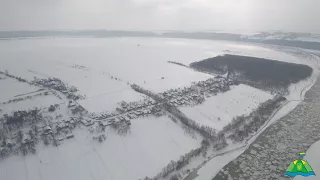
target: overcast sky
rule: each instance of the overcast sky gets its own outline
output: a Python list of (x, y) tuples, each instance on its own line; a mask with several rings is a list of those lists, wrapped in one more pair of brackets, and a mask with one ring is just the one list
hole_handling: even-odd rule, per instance
[(235, 31), (239, 30), (248, 31), (277, 30), (320, 33), (320, 0), (0, 0), (0, 30), (66, 30), (89, 29), (136, 30), (216, 30)]

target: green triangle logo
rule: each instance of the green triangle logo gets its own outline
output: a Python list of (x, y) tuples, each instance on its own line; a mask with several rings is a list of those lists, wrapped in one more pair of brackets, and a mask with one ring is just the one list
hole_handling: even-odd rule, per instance
[[(300, 158), (293, 161), (292, 161), (287, 169), (284, 174), (289, 176), (294, 177), (298, 175), (305, 176), (305, 177), (308, 176), (315, 175), (314, 171), (313, 170), (307, 161), (304, 160)], [(305, 153), (303, 152), (299, 154), (301, 157), (305, 156)]]

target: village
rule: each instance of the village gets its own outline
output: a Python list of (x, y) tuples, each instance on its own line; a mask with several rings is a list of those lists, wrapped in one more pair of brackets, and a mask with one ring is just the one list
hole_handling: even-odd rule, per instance
[(85, 97), (81, 95), (75, 93), (79, 91), (78, 90), (76, 87), (72, 86), (70, 87), (60, 80), (61, 79), (56, 78), (52, 78), (44, 79), (34, 78), (34, 79), (31, 83), (32, 85), (41, 86), (46, 88), (53, 89), (60, 92), (65, 95), (68, 99), (77, 100), (82, 99)]
[[(36, 151), (35, 145), (41, 140), (46, 145), (53, 144), (51, 145), (58, 146), (65, 140), (73, 139), (75, 137), (73, 130), (77, 127), (83, 126), (94, 133), (93, 140), (103, 141), (107, 138), (104, 133), (107, 127), (114, 129), (120, 135), (126, 133), (130, 129), (131, 121), (140, 117), (154, 116), (158, 117), (167, 113), (164, 106), (168, 104), (175, 107), (184, 106), (194, 106), (203, 103), (207, 97), (218, 95), (216, 93), (228, 91), (232, 85), (237, 85), (237, 83), (221, 76), (219, 76), (203, 81), (197, 82), (188, 87), (173, 89), (157, 94), (165, 102), (159, 102), (149, 97), (139, 101), (133, 102), (120, 102), (113, 112), (95, 113), (88, 112), (76, 102), (77, 97), (74, 93), (78, 90), (74, 87), (70, 88), (58, 79), (36, 79), (33, 82), (34, 85), (46, 87), (62, 93), (68, 100), (67, 108), (70, 110), (71, 114), (64, 116), (55, 111), (59, 109), (59, 105), (52, 105), (46, 109), (42, 110), (37, 110), (39, 117), (37, 122), (30, 122), (28, 126), (22, 129), (16, 117), (9, 117), (2, 119), (0, 124), (3, 134), (1, 135), (2, 142), (0, 145), (0, 154), (2, 158), (14, 152), (17, 153), (27, 154), (28, 152), (35, 153)], [(52, 93), (60, 98), (61, 94)], [(42, 113), (46, 114), (46, 118), (42, 116)], [(24, 121), (24, 126), (27, 124)], [(12, 124), (13, 122), (18, 124)]]
[(221, 92), (225, 92), (229, 90), (230, 90), (230, 86), (235, 85), (239, 85), (236, 82), (221, 76), (216, 76), (218, 77), (208, 79), (205, 81), (201, 81), (192, 85), (193, 86), (182, 88), (169, 90), (159, 94), (164, 99), (169, 102), (169, 104), (176, 107), (185, 105), (189, 105), (194, 106), (192, 105), (201, 104), (204, 100), (205, 102), (205, 97), (208, 98), (208, 97), (217, 95), (217, 93)]
[[(205, 81), (201, 81), (189, 87), (168, 90), (168, 91), (158, 94), (171, 105), (176, 107), (181, 106), (193, 106), (201, 103), (205, 101), (204, 97), (208, 97), (216, 95), (220, 92), (224, 92), (230, 90), (230, 86), (238, 84), (236, 82), (220, 76), (209, 79)], [(151, 115), (160, 116), (164, 114), (163, 106), (164, 105), (150, 98), (147, 98), (142, 101), (132, 102), (128, 103), (123, 101), (124, 102), (119, 103), (119, 107), (116, 108), (116, 111), (110, 113), (108, 112), (97, 114), (91, 113), (89, 117), (105, 125), (110, 125), (117, 122), (122, 121), (129, 121), (138, 117)]]

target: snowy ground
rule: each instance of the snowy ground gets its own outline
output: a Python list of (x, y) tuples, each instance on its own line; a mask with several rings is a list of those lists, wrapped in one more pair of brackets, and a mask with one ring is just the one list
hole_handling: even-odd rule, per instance
[[(0, 108), (1, 110), (0, 115), (7, 113), (12, 113), (10, 112), (21, 110), (25, 110), (37, 108), (41, 109), (42, 108), (47, 108), (51, 105), (58, 104), (62, 104), (63, 102), (51, 93), (44, 89), (42, 90), (37, 87), (33, 86), (30, 85), (26, 83), (20, 82), (14, 79), (6, 77), (5, 79), (1, 79), (0, 82), (1, 86), (0, 87)], [(22, 99), (27, 97), (31, 97), (29, 98), (24, 100), (20, 100), (15, 102), (8, 102), (8, 101), (17, 99), (22, 98)], [(47, 92), (47, 95), (44, 95), (45, 92)]]
[[(302, 102), (297, 105), (298, 106), (264, 131), (251, 143), (250, 147), (246, 147), (246, 152), (233, 161), (221, 171), (215, 179), (219, 180), (224, 179), (239, 179), (239, 177), (243, 177), (246, 179), (289, 179), (282, 174), (284, 173), (291, 161), (298, 158), (298, 152), (305, 151), (315, 142), (319, 140), (319, 112), (319, 80), (318, 78), (314, 85), (306, 94), (306, 96)], [(310, 151), (311, 156), (307, 160), (312, 158), (317, 159), (317, 154)], [(243, 172), (235, 173), (234, 172), (241, 167), (242, 171)], [(315, 166), (310, 163), (313, 169), (317, 168), (316, 162)], [(229, 174), (229, 177), (226, 177), (225, 174)], [(318, 146), (314, 149), (318, 150)], [(227, 172), (226, 169), (230, 169)]]
[[(0, 85), (1, 83), (0, 90), (0, 103), (6, 102), (7, 101), (11, 99), (18, 98), (19, 95), (35, 92), (39, 90), (40, 89), (29, 85), (25, 83), (22, 83), (16, 80), (10, 78), (6, 78), (6, 76), (4, 79), (0, 79)], [(16, 96), (18, 97), (15, 97)]]
[(198, 174), (197, 172), (198, 176), (194, 179), (197, 180), (212, 180), (216, 173), (218, 173), (220, 169), (222, 169), (226, 164), (234, 159), (240, 155), (244, 151), (234, 151), (229, 153), (228, 154), (227, 156), (221, 155), (222, 156), (217, 156), (214, 161), (210, 161), (202, 167), (204, 168), (199, 169)]
[(7, 180), (22, 180), (33, 179), (31, 180), (52, 179), (68, 180), (72, 179), (85, 180), (91, 179), (100, 180), (123, 180), (144, 178), (146, 176), (151, 177), (157, 173), (172, 160), (178, 160), (180, 156), (200, 146), (201, 138), (196, 136), (196, 140), (183, 132), (185, 131), (179, 125), (174, 123), (168, 117), (164, 116), (159, 118), (142, 118), (132, 121), (131, 133), (124, 136), (117, 135), (113, 130), (107, 128), (107, 139), (102, 143), (92, 139), (93, 135), (84, 129), (74, 131), (75, 139), (64, 140), (60, 146), (56, 147), (49, 146), (47, 147), (42, 147), (40, 151), (35, 155), (29, 155), (25, 157), (19, 156), (14, 156), (7, 159), (0, 163), (0, 173), (2, 177)]
[[(196, 61), (222, 54), (235, 54), (266, 58), (298, 63), (304, 63), (304, 59), (287, 53), (250, 44), (243, 43), (197, 40), (138, 38), (87, 38), (79, 39), (50, 38), (46, 39), (35, 39), (0, 41), (0, 70), (30, 80), (35, 76), (41, 78), (56, 77), (70, 85), (76, 86), (81, 94), (87, 97), (78, 102), (91, 112), (113, 111), (119, 101), (137, 101), (146, 97), (130, 89), (129, 84), (136, 83), (156, 93), (172, 88), (187, 86), (193, 82), (207, 79), (212, 76), (173, 64), (167, 63), (167, 61), (179, 62), (187, 65)], [(194, 139), (186, 134), (180, 126), (174, 123), (166, 117), (159, 118), (146, 118), (132, 120), (131, 135), (121, 136), (109, 131), (105, 142), (101, 144), (92, 140), (92, 135), (85, 130), (75, 130), (75, 139), (65, 141), (58, 147), (41, 147), (36, 155), (29, 155), (25, 157), (13, 156), (0, 163), (0, 174), (9, 180), (38, 179), (105, 179), (118, 180), (137, 179), (147, 176), (151, 177), (157, 174), (172, 160), (177, 160), (182, 155), (200, 146), (201, 138)], [(190, 107), (181, 108), (188, 116), (200, 123), (220, 129), (229, 122), (234, 116), (248, 113), (260, 103), (272, 97), (271, 95), (251, 87), (240, 85), (224, 94), (209, 98), (204, 104), (192, 108)], [(11, 80), (0, 79), (0, 102), (6, 101), (19, 94), (32, 92), (39, 89), (23, 84), (12, 83), (12, 87), (1, 85), (10, 84)], [(210, 168), (219, 168), (216, 163), (222, 164), (231, 161), (224, 156), (236, 156), (236, 154), (227, 154), (218, 158), (213, 158), (208, 164), (206, 170), (198, 170), (207, 177), (213, 172)], [(55, 102), (51, 97), (40, 97), (50, 99), (36, 99), (32, 102), (28, 100), (18, 103), (23, 107), (33, 103), (40, 105)], [(300, 93), (306, 84), (310, 85), (311, 81), (306, 81), (297, 86), (292, 86), (292, 91), (300, 97), (305, 93)], [(190, 166), (190, 170), (197, 167), (202, 161), (197, 162), (193, 161)], [(298, 103), (287, 108), (286, 112), (293, 109)], [(21, 108), (17, 105), (13, 105), (7, 109)], [(292, 98), (293, 102), (298, 102), (299, 99)], [(217, 122), (217, 116), (222, 120)]]
[[(248, 141), (242, 145), (238, 144), (232, 147), (235, 150), (226, 149), (222, 152), (214, 152), (212, 157), (207, 163), (203, 164), (198, 163), (199, 170), (195, 171), (194, 176), (190, 178), (186, 178), (185, 180), (193, 180), (191, 179), (200, 180), (212, 180), (212, 179), (220, 169), (219, 170), (220, 166), (216, 164), (227, 164), (241, 154), (247, 149), (249, 148), (251, 143), (253, 143), (266, 128), (275, 123), (281, 118), (284, 117), (297, 107), (305, 98), (305, 94), (315, 83), (319, 75), (319, 69), (320, 71), (319, 62), (320, 58), (312, 55), (310, 56), (305, 56), (304, 53), (308, 54), (309, 53), (299, 50), (298, 50), (296, 55), (301, 59), (299, 60), (305, 64), (310, 65), (314, 70), (312, 76), (306, 80), (300, 82), (296, 84), (292, 84), (289, 88), (290, 94), (286, 98), (288, 99), (288, 103), (283, 106), (275, 113), (267, 124), (257, 133), (252, 137)], [(291, 48), (287, 49), (284, 48), (280, 49), (287, 53), (295, 50)], [(190, 169), (196, 166), (194, 165), (188, 168)], [(215, 153), (220, 155), (216, 157)], [(216, 167), (218, 169), (212, 169)], [(312, 54), (309, 50), (310, 54), (308, 55)]]
[(41, 109), (42, 108), (47, 108), (51, 105), (64, 103), (62, 101), (55, 96), (51, 94), (51, 95), (35, 97), (36, 98), (28, 99), (23, 101), (10, 103), (5, 105), (1, 104), (0, 107), (3, 111), (4, 112), (9, 112), (21, 110), (25, 110), (37, 108)]
[(264, 102), (269, 99), (272, 99), (272, 95), (268, 93), (252, 87), (242, 84), (237, 86), (232, 87), (230, 91), (207, 98), (204, 103), (193, 107), (181, 107), (180, 110), (190, 118), (194, 120), (202, 125), (207, 125), (215, 129), (220, 130), (229, 123), (231, 122), (232, 118), (237, 116), (244, 115), (248, 114), (258, 107), (260, 103)]
[[(140, 100), (144, 98), (141, 94), (134, 92), (127, 83), (136, 83), (151, 91), (158, 93), (162, 92), (171, 88), (176, 88), (188, 86), (193, 82), (208, 79), (212, 76), (173, 64), (168, 63), (167, 61), (173, 61), (182, 63), (187, 65), (195, 61), (227, 53), (268, 58), (297, 63), (301, 63), (300, 59), (288, 54), (273, 50), (263, 47), (245, 43), (239, 43), (224, 41), (188, 40), (184, 39), (156, 38), (54, 38), (46, 38), (42, 39), (30, 39), (20, 40), (0, 41), (0, 70), (4, 71), (8, 70), (10, 74), (16, 75), (32, 81), (35, 76), (41, 78), (55, 77), (60, 79), (70, 85), (74, 85), (79, 89), (79, 93), (88, 97), (85, 101), (78, 102), (91, 112), (113, 111), (117, 103), (121, 101), (133, 101)], [(78, 65), (82, 67), (73, 68), (75, 65)], [(21, 63), (25, 64), (22, 66), (16, 66)]]
[[(67, 78), (67, 80), (72, 80), (81, 79), (81, 74), (86, 74), (81, 71), (77, 73), (65, 67), (76, 64), (85, 66), (95, 72), (99, 73), (104, 72), (120, 79), (125, 82), (135, 83), (159, 92), (169, 88), (174, 88), (189, 85), (191, 82), (208, 79), (208, 75), (190, 70), (190, 69), (167, 63), (167, 61), (173, 61), (182, 63), (187, 65), (193, 62), (223, 54), (232, 54), (247, 55), (257, 57), (269, 58), (284, 61), (288, 61), (297, 63), (301, 63), (300, 59), (285, 53), (259, 46), (246, 43), (240, 43), (224, 41), (190, 40), (183, 39), (155, 38), (85, 38), (81, 39), (71, 38), (59, 38), (49, 39), (32, 39), (20, 40), (0, 41), (0, 45), (1, 69), (7, 69), (13, 74), (23, 77), (33, 79), (33, 76), (50, 76)], [(16, 66), (16, 63), (27, 62), (22, 66)]]

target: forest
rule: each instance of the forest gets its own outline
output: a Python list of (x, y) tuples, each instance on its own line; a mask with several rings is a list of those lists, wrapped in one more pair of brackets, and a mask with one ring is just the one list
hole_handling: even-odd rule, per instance
[(312, 74), (312, 68), (306, 65), (290, 63), (268, 59), (252, 57), (245, 56), (231, 55), (230, 54), (215, 57), (202, 60), (202, 61), (191, 63), (190, 67), (199, 71), (208, 72), (208, 73), (225, 74), (227, 73), (228, 78), (239, 81), (240, 83), (247, 84), (254, 87), (266, 90), (277, 89), (282, 90), (287, 88), (292, 83), (296, 83), (308, 77)]

